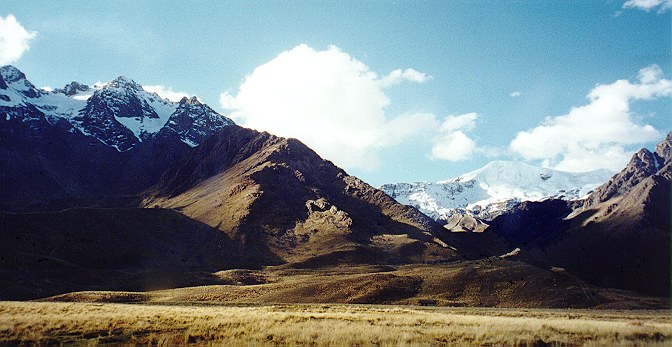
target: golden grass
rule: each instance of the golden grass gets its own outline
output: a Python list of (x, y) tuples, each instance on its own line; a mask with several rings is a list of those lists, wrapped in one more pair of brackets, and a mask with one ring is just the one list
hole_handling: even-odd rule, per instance
[(76, 343), (97, 344), (114, 343), (170, 345), (196, 342), (204, 344), (355, 345), (542, 345), (546, 343), (577, 345), (617, 345), (666, 344), (672, 341), (672, 324), (668, 311), (617, 311), (453, 308), (422, 308), (403, 306), (321, 305), (207, 306), (127, 304), (17, 302), (0, 302), (0, 344), (28, 343), (49, 344)]

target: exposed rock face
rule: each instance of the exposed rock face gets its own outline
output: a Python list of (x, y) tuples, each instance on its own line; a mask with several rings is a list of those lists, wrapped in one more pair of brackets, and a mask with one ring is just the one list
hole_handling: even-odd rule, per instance
[(67, 84), (61, 90), (60, 88), (54, 89), (55, 94), (56, 93), (61, 93), (67, 96), (72, 96), (80, 92), (83, 92), (91, 90), (91, 87), (85, 84), (81, 84), (75, 81), (72, 82)]
[(603, 185), (597, 188), (593, 194), (584, 202), (584, 207), (589, 208), (605, 201), (622, 195), (630, 191), (643, 180), (657, 173), (660, 167), (657, 167), (658, 159), (655, 154), (644, 148), (634, 155), (629, 163), (622, 171), (615, 175)]
[(188, 100), (185, 96), (180, 102), (176, 110), (170, 117), (166, 125), (160, 132), (174, 132), (179, 135), (183, 141), (193, 147), (201, 143), (207, 138), (223, 127), (234, 124), (231, 120), (219, 114), (206, 105), (199, 102), (195, 96)]

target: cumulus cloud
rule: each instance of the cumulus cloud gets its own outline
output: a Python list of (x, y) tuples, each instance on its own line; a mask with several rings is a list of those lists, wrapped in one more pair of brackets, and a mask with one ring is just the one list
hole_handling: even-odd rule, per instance
[(651, 125), (642, 125), (637, 123), (633, 114), (630, 110), (630, 102), (637, 100), (649, 100), (672, 96), (672, 81), (664, 78), (662, 70), (656, 64), (639, 70), (638, 81), (619, 80), (609, 84), (597, 85), (587, 96), (589, 104), (572, 108), (567, 114), (548, 118), (539, 126), (527, 131), (519, 132), (509, 146), (512, 151), (529, 160), (543, 160), (544, 165), (561, 170), (578, 172), (604, 168), (619, 170), (628, 162), (630, 154), (625, 147), (658, 139), (663, 135)]
[(671, 8), (672, 8), (672, 0), (627, 0), (623, 5), (624, 9), (630, 8), (634, 8), (646, 11), (650, 11), (656, 9), (660, 12), (662, 12)]
[(190, 95), (188, 93), (180, 91), (173, 91), (170, 87), (166, 87), (162, 85), (143, 85), (142, 88), (146, 91), (151, 93), (155, 93), (162, 98), (167, 99), (171, 101), (178, 102), (184, 97), (189, 97)]
[(419, 83), (426, 81), (431, 77), (414, 69), (396, 70), (381, 78), (363, 63), (333, 45), (322, 51), (318, 51), (304, 44), (283, 52), (270, 61), (256, 68), (243, 82), (235, 95), (225, 92), (220, 95), (220, 106), (230, 111), (228, 115), (241, 125), (270, 132), (281, 136), (298, 138), (323, 156), (346, 168), (376, 169), (378, 161), (379, 149), (401, 144), (420, 133), (436, 129), (438, 122), (433, 114), (406, 114), (391, 118), (385, 114), (385, 108), (392, 103), (383, 90), (404, 81)]
[(510, 96), (516, 98), (514, 97), (518, 97), (522, 95), (522, 92), (518, 91), (514, 91), (509, 94)]
[(34, 31), (27, 31), (16, 19), (11, 13), (5, 18), (0, 17), (0, 66), (13, 63), (19, 60), (24, 53), (29, 49), (29, 42), (38, 34)]
[(438, 129), (439, 135), (435, 137), (431, 152), (431, 158), (453, 161), (459, 161), (469, 159), (477, 149), (475, 141), (466, 135), (464, 131), (472, 130), (475, 126), (475, 122), (478, 116), (476, 113), (467, 113), (467, 114), (447, 116)]

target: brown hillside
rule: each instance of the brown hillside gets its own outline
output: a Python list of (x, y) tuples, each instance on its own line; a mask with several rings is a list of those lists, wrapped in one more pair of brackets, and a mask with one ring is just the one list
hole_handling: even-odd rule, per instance
[[(310, 267), (341, 263), (385, 263), (443, 261), (458, 259), (478, 253), (469, 245), (447, 232), (438, 224), (415, 209), (398, 203), (387, 195), (343, 171), (295, 139), (287, 139), (231, 125), (224, 129), (197, 148), (185, 161), (167, 171), (157, 185), (146, 193), (143, 206), (171, 208), (221, 231), (235, 239), (250, 245), (255, 244), (262, 248), (268, 247), (269, 251), (283, 261)], [(453, 241), (457, 244), (465, 246), (455, 247)]]

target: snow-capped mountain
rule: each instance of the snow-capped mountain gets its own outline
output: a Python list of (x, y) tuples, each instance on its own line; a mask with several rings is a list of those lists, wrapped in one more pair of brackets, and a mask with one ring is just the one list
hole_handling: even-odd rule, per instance
[(34, 110), (30, 114), (42, 114), (50, 124), (54, 124), (60, 119), (64, 119), (85, 135), (94, 137), (104, 144), (121, 152), (133, 149), (140, 143), (153, 137), (164, 128), (179, 134), (182, 141), (192, 147), (197, 146), (208, 136), (225, 126), (233, 124), (231, 120), (217, 113), (207, 106), (200, 103), (195, 98), (174, 102), (161, 98), (157, 94), (148, 92), (131, 79), (121, 76), (108, 83), (91, 87), (77, 82), (68, 83), (64, 88), (50, 92), (38, 89), (31, 83), (21, 71), (12, 66), (0, 67), (0, 110), (6, 118), (27, 113), (26, 109)]
[(145, 91), (141, 85), (126, 77), (119, 77), (107, 83), (90, 86), (75, 81), (61, 88), (49, 91), (36, 88), (21, 71), (12, 66), (0, 67), (0, 165), (1, 209), (20, 211), (60, 209), (109, 202), (110, 197), (123, 204), (117, 197), (138, 194), (154, 184), (166, 170), (187, 155), (192, 148), (201, 144), (218, 132), (234, 124), (231, 120), (217, 113), (194, 98), (184, 98), (178, 102), (162, 99), (159, 95)]
[(613, 173), (607, 170), (600, 170), (583, 173), (572, 173), (531, 166), (521, 162), (501, 161), (494, 161), (479, 169), (451, 179), (434, 183), (428, 182), (386, 184), (379, 188), (403, 204), (415, 206), (432, 218), (446, 220), (455, 213), (469, 214), (484, 219), (490, 219), (509, 209), (522, 201), (537, 201), (554, 198), (573, 200), (582, 198), (609, 179)]

